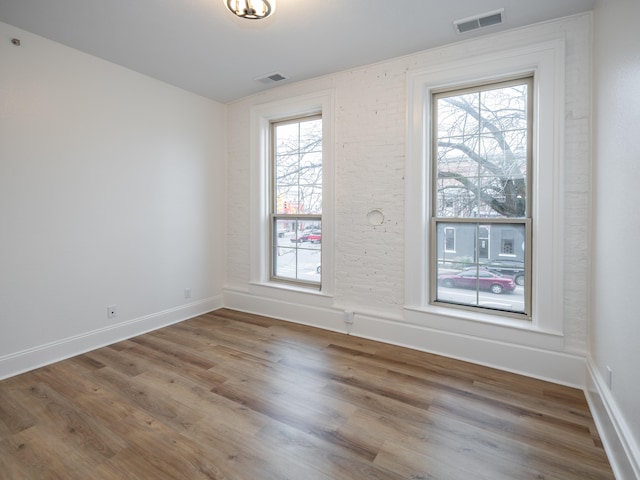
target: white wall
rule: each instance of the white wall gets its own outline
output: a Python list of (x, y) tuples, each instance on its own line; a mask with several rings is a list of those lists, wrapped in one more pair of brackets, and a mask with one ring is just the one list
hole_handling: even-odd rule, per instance
[[(484, 37), (294, 84), (282, 86), (228, 105), (228, 223), (226, 306), (275, 316), (461, 358), (567, 384), (583, 386), (585, 382), (585, 359), (587, 350), (588, 220), (590, 178), (589, 173), (591, 16), (583, 15)], [(499, 325), (487, 327), (479, 322), (464, 322), (465, 332), (451, 330), (452, 321), (444, 316), (436, 318), (405, 310), (405, 185), (405, 163), (407, 159), (407, 74), (443, 62), (461, 61), (502, 50), (558, 38), (566, 41), (566, 71), (557, 73), (566, 81), (565, 106), (565, 135), (563, 141), (565, 174), (560, 193), (563, 209), (564, 297), (559, 315), (563, 318), (562, 333), (557, 336)], [(249, 235), (251, 214), (247, 200), (256, 189), (251, 184), (251, 148), (247, 139), (253, 106), (331, 89), (335, 102), (335, 294), (327, 299), (274, 289), (260, 289), (250, 281)], [(381, 209), (386, 217), (382, 225), (372, 227), (367, 220), (367, 213), (373, 209)], [(356, 312), (352, 329), (343, 324), (344, 310)]]
[[(224, 157), (224, 106), (2, 23), (0, 23), (0, 278), (0, 378), (45, 363), (220, 306), (224, 271), (225, 170)], [(117, 318), (107, 319), (107, 305), (117, 304)], [(19, 48), (8, 42), (14, 36), (23, 41)], [(191, 288), (191, 298), (185, 299), (184, 288)]]
[[(615, 430), (622, 438), (622, 445), (631, 459), (635, 473), (622, 473), (619, 478), (640, 478), (640, 332), (640, 314), (635, 299), (638, 294), (640, 265), (640, 38), (637, 25), (640, 14), (640, 3), (636, 0), (600, 0), (595, 11), (595, 90), (593, 192), (593, 249), (591, 268), (591, 299), (590, 351), (593, 363), (594, 391), (599, 397), (597, 404), (603, 403), (603, 414), (613, 416)], [(607, 365), (612, 372), (610, 391), (607, 385)]]

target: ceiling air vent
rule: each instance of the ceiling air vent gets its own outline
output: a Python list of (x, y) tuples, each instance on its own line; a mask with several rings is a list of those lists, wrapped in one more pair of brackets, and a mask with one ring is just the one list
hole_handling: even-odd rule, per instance
[(504, 9), (497, 10), (466, 18), (454, 21), (453, 23), (458, 33), (464, 33), (478, 29), (501, 24), (503, 21)]
[(265, 75), (256, 79), (258, 81), (264, 84), (268, 84), (277, 82), (287, 79), (285, 78), (288, 78), (281, 74), (276, 72), (271, 74)]

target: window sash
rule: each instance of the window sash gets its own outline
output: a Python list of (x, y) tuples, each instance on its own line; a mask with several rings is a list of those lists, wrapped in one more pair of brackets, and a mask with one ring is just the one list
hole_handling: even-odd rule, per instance
[[(438, 143), (439, 137), (438, 133), (439, 125), (437, 104), (439, 99), (453, 97), (458, 95), (473, 94), (521, 85), (527, 85), (526, 121), (527, 137), (526, 144), (525, 199), (524, 214), (515, 216), (503, 216), (507, 218), (531, 218), (532, 193), (533, 123), (533, 76), (527, 76), (486, 83), (474, 84), (459, 88), (436, 90), (431, 93), (431, 108), (433, 120), (432, 125), (432, 135), (433, 141), (431, 146), (432, 152), (431, 171), (432, 169), (431, 201), (432, 217), (438, 217), (438, 209), (440, 202), (438, 196), (441, 192), (438, 186), (438, 168), (439, 150)], [(477, 214), (478, 217), (486, 218), (486, 215)], [(478, 183), (482, 176), (477, 175)], [(493, 175), (485, 178), (497, 178)], [(480, 130), (477, 135), (482, 136)], [(450, 215), (459, 217), (461, 215)]]
[(270, 279), (276, 281), (303, 285), (319, 289), (321, 285), (322, 243), (322, 215), (293, 215), (271, 214), (271, 264)]
[[(499, 315), (530, 319), (531, 313), (532, 290), (529, 286), (532, 278), (531, 265), (531, 253), (532, 223), (530, 219), (498, 219), (432, 218), (430, 225), (431, 265), (430, 304), (473, 310), (490, 310)], [(490, 251), (486, 259), (481, 253), (483, 240), (500, 249), (501, 243), (500, 239), (492, 239), (490, 232), (485, 238), (483, 230), (494, 231), (510, 227), (523, 229), (521, 248), (524, 254), (523, 268), (524, 272), (524, 292), (522, 298), (509, 296), (503, 297), (504, 302), (499, 299), (498, 303), (511, 302), (515, 304), (522, 302), (522, 308), (512, 309), (492, 303), (490, 299), (481, 299), (488, 294), (480, 285), (470, 291), (475, 292), (476, 298), (473, 303), (447, 298), (441, 294), (439, 277), (444, 273), (462, 272), (466, 269), (473, 268), (499, 273), (506, 268), (497, 261), (511, 261), (514, 255), (504, 255), (497, 253), (492, 259)], [(474, 229), (476, 233), (473, 242), (473, 248), (469, 251), (462, 252), (460, 226), (468, 226)], [(456, 235), (457, 249), (455, 253), (445, 249), (444, 230), (456, 226)], [(438, 238), (438, 231), (443, 231), (442, 239)], [(447, 253), (457, 256), (447, 258)], [(461, 295), (470, 294), (465, 289)], [(515, 281), (515, 275), (509, 274)], [(516, 286), (523, 286), (516, 281)]]

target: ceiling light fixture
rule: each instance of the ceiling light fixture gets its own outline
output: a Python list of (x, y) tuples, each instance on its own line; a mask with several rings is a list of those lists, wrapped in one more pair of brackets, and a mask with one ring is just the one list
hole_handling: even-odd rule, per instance
[(276, 4), (276, 0), (224, 0), (225, 4), (230, 11), (239, 17), (247, 19), (262, 19), (267, 17), (275, 11)]

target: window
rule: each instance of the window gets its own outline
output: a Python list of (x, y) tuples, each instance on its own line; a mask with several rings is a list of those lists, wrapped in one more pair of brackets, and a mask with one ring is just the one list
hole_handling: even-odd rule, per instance
[[(433, 302), (522, 314), (529, 313), (530, 284), (517, 285), (513, 276), (500, 273), (493, 262), (503, 255), (527, 264), (531, 193), (530, 183), (532, 127), (532, 76), (524, 78), (450, 90), (432, 92), (433, 137), (431, 224), (436, 236), (431, 264)], [(492, 243), (500, 250), (491, 251), (492, 237), (498, 241)], [(454, 243), (453, 231), (459, 236)], [(444, 251), (438, 248), (443, 243)]]
[[(407, 321), (456, 335), (467, 335), (497, 340), (516, 337), (525, 345), (555, 349), (562, 342), (564, 313), (564, 194), (565, 44), (564, 38), (545, 39), (541, 41), (468, 56), (463, 52), (458, 60), (436, 59), (428, 67), (408, 73), (408, 142), (406, 170), (405, 297), (405, 316)], [(471, 85), (478, 91), (492, 82), (532, 77), (528, 99), (534, 106), (529, 116), (530, 141), (529, 166), (524, 217), (482, 216), (466, 218), (459, 215), (469, 203), (465, 197), (470, 191), (457, 188), (458, 197), (447, 204), (451, 217), (435, 217), (437, 196), (434, 191), (434, 135), (436, 131), (433, 107), (434, 95), (464, 93), (475, 89), (462, 89)], [(526, 286), (523, 312), (496, 309), (484, 304), (480, 307), (444, 301), (444, 287), (436, 286), (439, 251), (436, 232), (445, 227), (456, 227), (456, 253), (462, 253), (462, 242), (478, 237), (478, 266), (491, 260), (493, 271), (512, 277), (518, 286)], [(515, 228), (513, 247), (516, 253), (521, 249), (525, 255), (525, 262), (505, 255), (495, 258), (502, 248), (501, 229)], [(494, 295), (503, 304), (518, 298), (512, 294)], [(456, 292), (476, 296), (476, 291), (456, 288)], [(433, 300), (439, 292), (441, 302)], [(438, 229), (432, 224), (438, 220)]]
[(445, 244), (444, 248), (445, 252), (455, 253), (455, 228), (449, 227), (444, 227), (444, 242)]
[(301, 118), (271, 122), (272, 149), (271, 166), (272, 185), (271, 192), (271, 280), (293, 282), (309, 285), (321, 286), (322, 230), (322, 161), (323, 157), (322, 142), (322, 117), (317, 115)]
[(490, 232), (489, 226), (480, 226), (479, 229), (478, 255), (481, 260), (489, 258), (489, 252), (490, 248), (489, 243), (489, 230)]
[[(335, 128), (333, 91), (327, 90), (251, 106), (251, 159), (250, 180), (251, 186), (249, 227), (250, 259), (250, 290), (252, 294), (271, 298), (275, 294), (292, 301), (304, 301), (308, 305), (325, 306), (331, 303), (335, 284), (334, 239), (334, 132)], [(311, 142), (306, 140), (310, 132), (321, 134), (321, 156), (316, 152), (311, 152)], [(322, 159), (320, 170), (304, 163), (313, 157)], [(298, 233), (310, 233), (314, 230), (308, 241), (298, 242)], [(277, 137), (283, 142), (290, 142), (288, 147), (276, 147)], [(276, 164), (281, 165), (279, 181)], [(321, 129), (307, 131), (312, 125)], [(313, 263), (308, 262), (306, 257), (313, 257)], [(289, 175), (285, 175), (287, 168), (292, 169)], [(296, 167), (301, 171), (294, 175)], [(310, 173), (317, 174), (315, 180)]]

